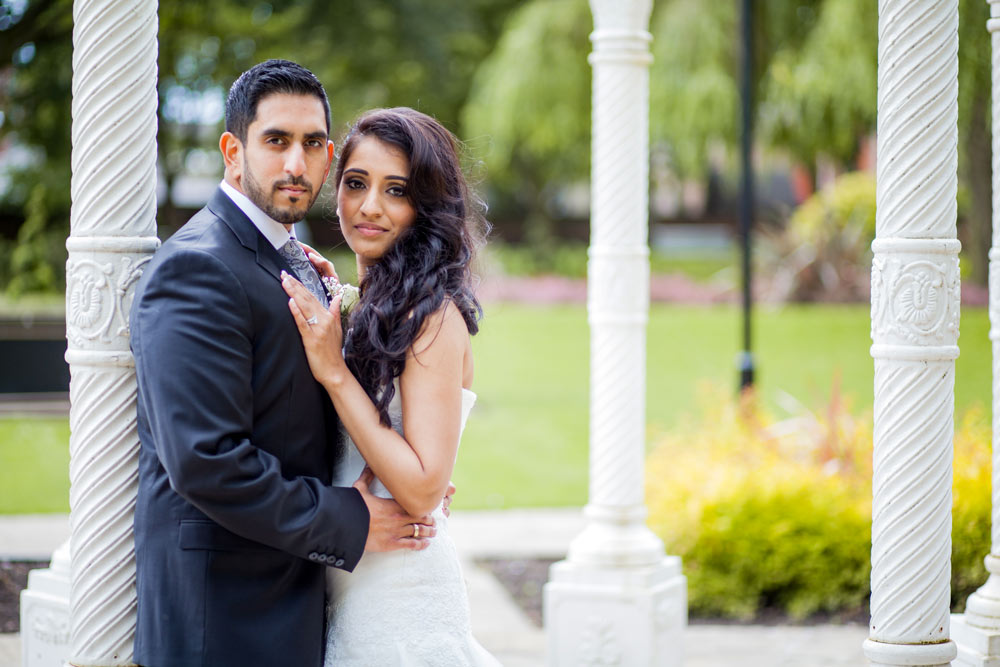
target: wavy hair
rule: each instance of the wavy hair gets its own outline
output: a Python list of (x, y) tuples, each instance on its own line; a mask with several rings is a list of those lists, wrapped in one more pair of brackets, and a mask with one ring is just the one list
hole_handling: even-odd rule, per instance
[(414, 221), (378, 261), (368, 268), (360, 284), (360, 303), (351, 313), (345, 345), (346, 363), (375, 404), (383, 424), (389, 426), (388, 406), (394, 395), (393, 380), (403, 372), (408, 354), (428, 317), (449, 299), (457, 306), (471, 335), (478, 332), (482, 309), (474, 291), (471, 263), (488, 230), (483, 204), (471, 191), (462, 172), (455, 137), (433, 118), (407, 107), (370, 110), (358, 119), (345, 137), (334, 174), (335, 189), (340, 188), (346, 163), (361, 139), (372, 137), (400, 150), (408, 159), (409, 173), (406, 195), (416, 214)]

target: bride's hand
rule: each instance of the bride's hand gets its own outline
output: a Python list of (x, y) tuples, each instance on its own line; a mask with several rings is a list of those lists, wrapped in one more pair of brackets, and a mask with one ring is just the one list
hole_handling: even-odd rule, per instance
[(308, 245), (300, 241), (299, 243), (308, 258), (320, 276), (333, 278), (339, 282), (339, 278), (332, 262), (321, 255), (314, 249)]
[(449, 481), (442, 504), (442, 511), (446, 517), (450, 517), (450, 510), (449, 508), (452, 501), (453, 497), (457, 490), (453, 482)]
[(328, 309), (324, 309), (316, 297), (297, 280), (286, 272), (281, 271), (282, 285), (289, 297), (289, 308), (300, 333), (312, 373), (319, 382), (327, 387), (337, 383), (344, 377), (343, 373), (349, 373), (341, 353), (343, 338), (340, 314), (341, 295), (334, 296)]

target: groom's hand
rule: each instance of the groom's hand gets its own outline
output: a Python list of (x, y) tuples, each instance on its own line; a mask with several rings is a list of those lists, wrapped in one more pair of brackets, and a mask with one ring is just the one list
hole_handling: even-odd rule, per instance
[(411, 516), (394, 500), (377, 497), (370, 492), (369, 486), (375, 475), (367, 466), (353, 486), (358, 489), (369, 510), (370, 520), (368, 536), (365, 547), (365, 551), (383, 552), (404, 549), (421, 550), (429, 546), (430, 539), (436, 535), (435, 520), (429, 515), (419, 518)]

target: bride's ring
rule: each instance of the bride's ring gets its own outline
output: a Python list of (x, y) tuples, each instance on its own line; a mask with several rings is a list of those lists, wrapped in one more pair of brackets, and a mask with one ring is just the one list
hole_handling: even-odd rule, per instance
[(314, 316), (311, 317), (305, 320), (306, 324), (311, 326), (312, 325), (316, 324), (318, 321), (318, 317), (314, 315)]
[(419, 538), (420, 527), (419, 524), (414, 523), (413, 525), (414, 529), (413, 538)]

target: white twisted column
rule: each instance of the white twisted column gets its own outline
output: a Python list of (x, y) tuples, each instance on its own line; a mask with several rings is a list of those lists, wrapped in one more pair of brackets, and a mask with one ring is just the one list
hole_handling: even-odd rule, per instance
[(74, 5), (73, 153), (71, 236), (67, 243), (67, 357), (71, 372), (70, 454), (71, 558), (71, 663), (75, 665), (123, 665), (132, 663), (136, 594), (132, 524), (137, 485), (138, 437), (136, 428), (134, 363), (129, 349), (128, 315), (135, 284), (158, 241), (156, 237), (157, 7), (155, 0), (77, 0)]
[(957, 143), (958, 0), (879, 0), (877, 221), (872, 272), (872, 334), (875, 371), (871, 626), (864, 650), (872, 665), (948, 665), (956, 656), (956, 645), (949, 640), (951, 520), (951, 478), (954, 400), (954, 360), (958, 355), (960, 290), (956, 233)]
[(650, 35), (647, 30), (652, 0), (590, 0), (595, 19), (594, 50), (589, 59), (593, 67), (592, 166), (592, 221), (588, 271), (588, 309), (591, 331), (590, 480), (587, 526), (571, 545), (567, 560), (554, 564), (544, 594), (550, 665), (681, 665), (683, 629), (686, 623), (686, 585), (678, 558), (665, 556), (662, 542), (645, 525), (644, 485), (646, 328), (649, 304), (648, 209), (648, 76)]
[(993, 356), (992, 489), (992, 524), (990, 553), (984, 558), (989, 575), (987, 582), (967, 599), (965, 615), (955, 615), (952, 619), (952, 631), (959, 648), (958, 664), (979, 667), (1000, 663), (1000, 0), (988, 0), (991, 16), (986, 25), (991, 34), (992, 50), (993, 123), (992, 164), (993, 193), (992, 216), (992, 247), (989, 254), (989, 310), (991, 326), (990, 335)]

